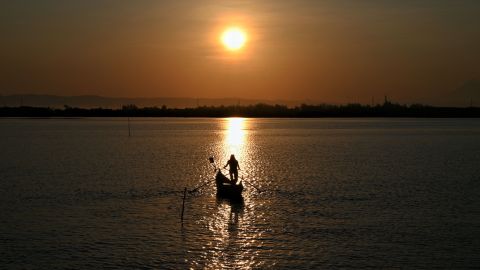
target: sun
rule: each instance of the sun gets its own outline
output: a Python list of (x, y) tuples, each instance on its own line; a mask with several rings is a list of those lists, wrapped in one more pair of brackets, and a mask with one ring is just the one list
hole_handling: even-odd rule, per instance
[(229, 50), (233, 51), (237, 51), (244, 47), (245, 44), (247, 40), (247, 36), (245, 32), (241, 29), (237, 27), (230, 27), (224, 31), (221, 37), (221, 41), (225, 47)]

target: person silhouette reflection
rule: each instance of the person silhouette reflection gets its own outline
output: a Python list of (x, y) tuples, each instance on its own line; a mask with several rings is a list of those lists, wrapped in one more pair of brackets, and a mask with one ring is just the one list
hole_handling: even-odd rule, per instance
[(233, 154), (232, 154), (227, 162), (227, 164), (222, 168), (227, 168), (225, 167), (229, 166), (229, 170), (230, 178), (233, 184), (235, 184), (238, 180), (238, 170), (240, 170), (239, 162), (238, 162)]

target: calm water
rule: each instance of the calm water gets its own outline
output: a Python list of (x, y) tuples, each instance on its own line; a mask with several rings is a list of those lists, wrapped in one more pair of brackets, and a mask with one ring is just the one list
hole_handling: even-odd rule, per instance
[[(281, 119), (134, 119), (131, 124), (133, 134), (129, 139), (126, 119), (0, 119), (0, 269), (98, 269), (102, 268), (227, 269), (445, 268), (480, 268), (480, 119), (319, 119), (315, 120)], [(183, 187), (191, 189), (214, 177), (207, 158), (213, 155), (222, 166), (231, 153), (237, 154), (244, 178), (266, 191), (260, 193), (250, 186), (245, 188), (243, 204), (216, 199), (214, 186), (210, 185), (187, 197), (184, 224), (180, 222)]]

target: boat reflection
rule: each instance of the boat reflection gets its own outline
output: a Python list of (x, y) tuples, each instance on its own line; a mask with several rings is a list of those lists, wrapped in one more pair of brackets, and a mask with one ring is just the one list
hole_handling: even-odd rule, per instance
[(217, 206), (222, 209), (222, 205), (226, 205), (226, 211), (229, 212), (228, 219), (228, 231), (231, 232), (236, 232), (238, 228), (239, 220), (239, 216), (243, 215), (244, 207), (244, 202), (243, 198), (237, 199), (232, 199), (217, 197)]

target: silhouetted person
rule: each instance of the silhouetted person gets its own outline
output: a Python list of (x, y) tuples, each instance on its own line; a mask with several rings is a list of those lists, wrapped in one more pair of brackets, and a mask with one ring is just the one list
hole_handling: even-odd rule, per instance
[(238, 161), (236, 160), (234, 155), (232, 154), (224, 167), (225, 169), (228, 165), (229, 167), (229, 172), (231, 181), (235, 184), (237, 182), (238, 178), (238, 171), (240, 168)]

